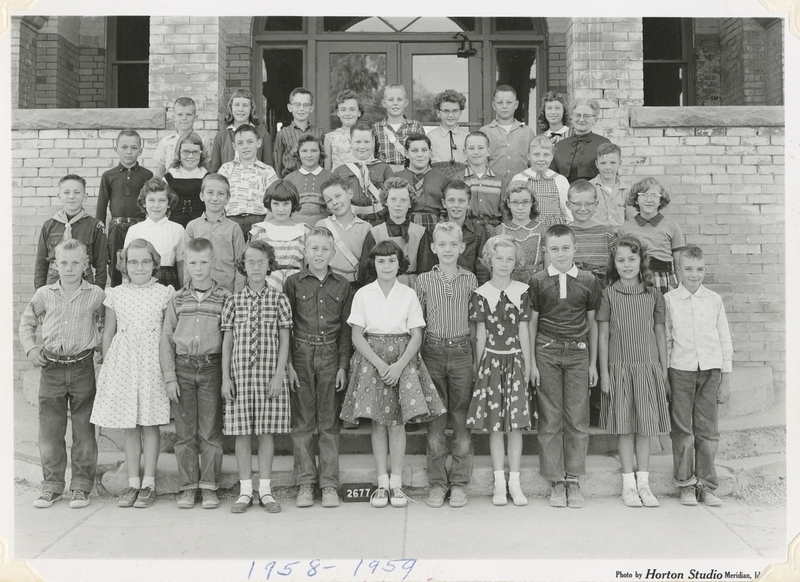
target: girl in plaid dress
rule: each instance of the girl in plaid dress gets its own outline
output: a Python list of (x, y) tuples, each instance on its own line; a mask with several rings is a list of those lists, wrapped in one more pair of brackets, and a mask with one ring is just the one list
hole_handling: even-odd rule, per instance
[[(341, 414), (343, 420), (353, 422), (362, 417), (372, 419), (372, 445), (378, 473), (378, 487), (371, 499), (371, 507), (385, 507), (391, 498), (392, 507), (405, 507), (408, 499), (402, 489), (402, 471), (404, 464), (406, 437), (404, 424), (426, 422), (443, 414), (446, 410), (419, 352), (422, 341), (422, 329), (425, 325), (421, 307), (415, 291), (397, 280), (397, 275), (407, 269), (408, 261), (400, 247), (394, 241), (386, 240), (377, 244), (369, 253), (371, 275), (377, 279), (356, 292), (348, 322), (352, 328), (352, 340), (356, 350), (352, 358), (350, 379)], [(391, 477), (386, 455), (391, 454)]]
[(553, 144), (543, 134), (533, 138), (529, 146), (528, 158), (530, 167), (523, 172), (514, 176), (512, 182), (526, 182), (529, 190), (536, 198), (539, 212), (539, 217), (545, 231), (552, 224), (569, 224), (573, 220), (570, 210), (566, 207), (569, 185), (568, 179), (549, 168), (554, 156)]
[(281, 512), (281, 507), (271, 494), (270, 483), (274, 447), (273, 434), (290, 433), (291, 419), (287, 366), (292, 318), (290, 305), (286, 296), (268, 285), (266, 279), (276, 266), (275, 253), (265, 241), (249, 241), (236, 268), (247, 277), (247, 286), (226, 300), (221, 317), (221, 328), (223, 332), (222, 361), (223, 382), (222, 394), (225, 401), (223, 434), (235, 436), (235, 449), (240, 479), (240, 494), (230, 510), (234, 513), (244, 513), (252, 503), (253, 493), (251, 455), (251, 435), (258, 435), (259, 500), (268, 513)]

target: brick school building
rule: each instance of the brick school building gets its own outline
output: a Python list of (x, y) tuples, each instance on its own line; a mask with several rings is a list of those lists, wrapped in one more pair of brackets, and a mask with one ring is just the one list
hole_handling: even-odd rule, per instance
[[(94, 213), (100, 174), (117, 163), (112, 144), (120, 128), (135, 127), (146, 141), (141, 163), (153, 169), (152, 157), (158, 140), (172, 131), (169, 112), (176, 97), (191, 96), (199, 107), (195, 128), (211, 135), (223, 127), (229, 95), (238, 87), (249, 88), (256, 97), (258, 114), (272, 133), (291, 120), (286, 107), (289, 91), (302, 84), (316, 95), (312, 123), (326, 130), (339, 126), (334, 110), (337, 91), (351, 87), (361, 96), (367, 122), (383, 118), (379, 95), (386, 84), (403, 83), (409, 92), (408, 116), (436, 126), (431, 99), (439, 92), (450, 87), (468, 96), (461, 123), (476, 129), (492, 120), (491, 96), (495, 84), (512, 84), (519, 95), (518, 119), (535, 126), (542, 96), (549, 90), (598, 100), (603, 110), (594, 130), (623, 148), (622, 178), (628, 183), (653, 175), (671, 191), (672, 204), (664, 211), (681, 224), (687, 240), (705, 249), (710, 272), (705, 283), (724, 297), (734, 339), (735, 371), (756, 367), (772, 377), (776, 389), (785, 387), (784, 110), (783, 20), (746, 18), (566, 18), (192, 17), (137, 17), (13, 16), (12, 20), (12, 117), (13, 305), (15, 326), (33, 291), (33, 265), (40, 226), (58, 207), (56, 183), (63, 174), (78, 173), (88, 180), (87, 212)], [(15, 381), (31, 366), (15, 341)]]

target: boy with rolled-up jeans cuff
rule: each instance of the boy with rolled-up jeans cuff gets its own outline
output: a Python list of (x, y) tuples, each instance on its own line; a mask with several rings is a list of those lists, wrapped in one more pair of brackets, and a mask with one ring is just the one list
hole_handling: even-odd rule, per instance
[(714, 463), (719, 439), (718, 416), (718, 404), (726, 401), (729, 393), (729, 376), (732, 369), (733, 346), (721, 296), (701, 285), (706, 271), (702, 249), (694, 245), (687, 245), (681, 251), (681, 282), (677, 288), (665, 294), (666, 316), (666, 338), (669, 366), (671, 433), (674, 467), (674, 483), (680, 490), (680, 502), (685, 505), (697, 505), (698, 501), (710, 506), (718, 506), (723, 503), (714, 493), (719, 484)]
[[(351, 329), (347, 322), (351, 308), (353, 291), (350, 282), (344, 277), (333, 272), (329, 265), (336, 251), (334, 236), (326, 227), (316, 227), (306, 236), (305, 251), (305, 265), (301, 271), (288, 277), (283, 290), (290, 303), (293, 320), (293, 334), (289, 376), (292, 417), (292, 434), (294, 465), (299, 491), (296, 500), (296, 507), (309, 507), (314, 505), (314, 486), (318, 483), (322, 491), (322, 507), (335, 507), (339, 505), (337, 490), (339, 483), (339, 441), (341, 426), (339, 418), (340, 405), (338, 395), (346, 386), (346, 375), (352, 353)], [(318, 433), (319, 457), (319, 469), (315, 462), (314, 432)]]
[(600, 306), (600, 287), (593, 274), (578, 269), (574, 263), (575, 241), (573, 231), (565, 225), (553, 225), (545, 232), (544, 243), (551, 266), (532, 277), (529, 292), (532, 308), (530, 335), (532, 339), (532, 360), (531, 381), (536, 385), (539, 420), (538, 434), (540, 473), (552, 483), (550, 506), (581, 508), (585, 503), (577, 480), (585, 471), (585, 461), (588, 448), (589, 402), (589, 386), (597, 383), (597, 326), (594, 313)]
[(191, 281), (173, 295), (166, 307), (160, 343), (160, 362), (169, 398), (174, 404), (176, 436), (177, 440), (174, 446), (178, 470), (179, 494), (176, 505), (184, 510), (195, 506), (198, 489), (202, 492), (202, 509), (213, 509), (219, 506), (217, 493), (223, 456), (222, 440), (223, 408), (221, 392), (222, 380), (222, 347), (221, 314), (225, 302), (232, 293), (211, 278), (215, 257), (213, 244), (206, 238), (193, 238), (186, 244), (185, 267)]
[[(70, 508), (81, 508), (89, 505), (89, 496), (94, 486), (97, 458), (97, 445), (94, 425), (90, 421), (96, 390), (93, 356), (100, 339), (98, 324), (103, 307), (104, 291), (81, 278), (88, 264), (87, 248), (78, 240), (69, 239), (55, 246), (55, 265), (60, 279), (37, 290), (21, 317), (19, 328), (19, 338), (26, 355), (35, 366), (42, 368), (39, 389), (39, 444), (43, 474), (42, 495), (34, 501), (34, 508), (48, 508), (61, 499), (64, 491), (67, 456), (65, 437), (69, 408), (73, 442), (70, 453), (72, 470)], [(37, 347), (35, 337), (38, 327), (42, 331), (42, 345)]]
[[(449, 412), (429, 422), (427, 426), (427, 470), (431, 489), (426, 503), (431, 507), (441, 507), (449, 487), (451, 507), (462, 507), (467, 504), (466, 490), (471, 478), (473, 466), (473, 452), (469, 429), (466, 424), (472, 393), (474, 374), (472, 340), (475, 336), (473, 323), (468, 320), (471, 295), (478, 286), (477, 276), (457, 265), (458, 257), (465, 249), (460, 226), (451, 221), (435, 224), (430, 248), (440, 261), (429, 271), (419, 275), (414, 285), (427, 323), (422, 355), (436, 389)], [(448, 415), (452, 420), (454, 437), (452, 443), (452, 465), (448, 481), (445, 465), (447, 454), (445, 431)]]

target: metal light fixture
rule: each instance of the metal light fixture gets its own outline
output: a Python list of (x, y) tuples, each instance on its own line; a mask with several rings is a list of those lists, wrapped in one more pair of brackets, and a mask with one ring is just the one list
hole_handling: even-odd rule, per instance
[(457, 51), (457, 58), (468, 58), (476, 55), (477, 51), (472, 45), (472, 43), (464, 33), (460, 32), (454, 36), (455, 39), (462, 38), (461, 45)]

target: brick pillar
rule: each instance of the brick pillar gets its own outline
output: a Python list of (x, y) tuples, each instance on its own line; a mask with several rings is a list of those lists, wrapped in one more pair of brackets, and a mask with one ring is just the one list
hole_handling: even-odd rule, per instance
[(194, 127), (210, 135), (219, 129), (220, 116), (225, 107), (224, 96), (226, 81), (228, 20), (224, 17), (152, 16), (150, 22), (149, 107), (166, 107), (168, 111), (168, 128), (172, 130), (171, 111), (175, 98), (189, 96), (196, 102), (198, 117)]
[[(721, 52), (722, 86), (721, 105), (752, 105), (775, 104), (775, 93), (782, 93), (782, 87), (777, 92), (768, 90), (775, 86), (775, 72), (782, 67), (782, 43), (780, 37), (772, 32), (773, 19), (723, 19), (721, 26)], [(782, 31), (782, 23), (774, 31)]]
[(39, 30), (46, 22), (48, 18), (41, 16), (27, 16), (25, 17), (12, 17), (11, 36), (11, 51), (12, 107), (22, 109), (35, 107), (36, 94), (37, 43)]
[(641, 18), (571, 18), (566, 34), (567, 90), (570, 98), (586, 98), (599, 100), (602, 111), (595, 128), (595, 132), (610, 136), (616, 135), (629, 127), (628, 115), (629, 107), (643, 105), (643, 51)]

